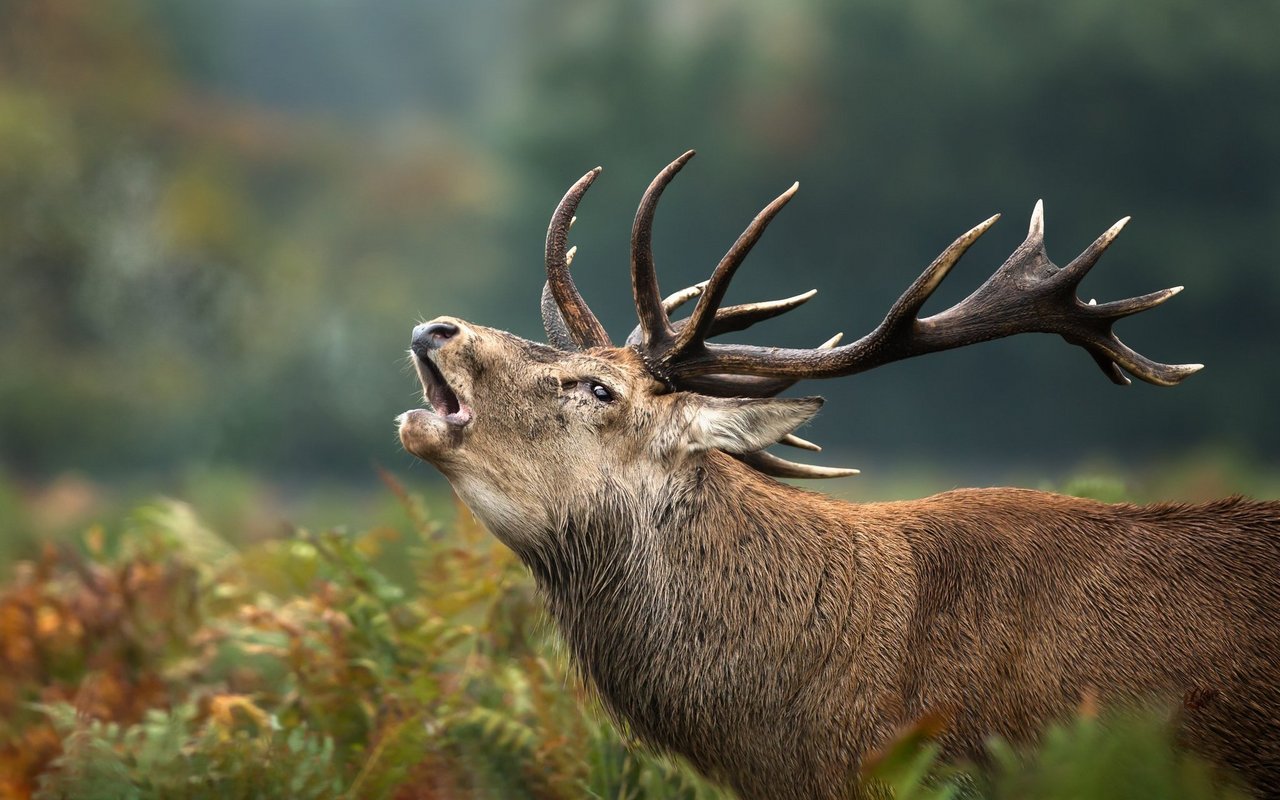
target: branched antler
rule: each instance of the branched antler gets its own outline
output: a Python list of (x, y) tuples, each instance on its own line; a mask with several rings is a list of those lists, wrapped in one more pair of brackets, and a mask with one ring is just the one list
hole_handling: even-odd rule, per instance
[[(1199, 364), (1164, 364), (1147, 358), (1122, 343), (1112, 329), (1116, 321), (1159, 305), (1181, 291), (1181, 286), (1111, 303), (1082, 302), (1076, 295), (1077, 286), (1128, 222), (1122, 218), (1063, 268), (1052, 263), (1045, 250), (1043, 204), (1036, 202), (1026, 239), (993, 275), (964, 300), (932, 316), (919, 318), (920, 310), (967, 249), (999, 219), (997, 214), (974, 227), (949, 245), (902, 294), (876, 329), (849, 345), (839, 346), (839, 335), (815, 349), (799, 349), (711, 343), (708, 338), (745, 328), (798, 307), (815, 295), (814, 291), (781, 300), (721, 307), (729, 282), (766, 227), (797, 190), (798, 183), (763, 208), (718, 264), (710, 279), (662, 299), (652, 255), (652, 222), (661, 193), (694, 154), (690, 150), (666, 167), (651, 183), (640, 202), (632, 232), (632, 289), (640, 323), (626, 341), (642, 355), (651, 373), (672, 388), (722, 396), (773, 396), (800, 380), (850, 375), (903, 359), (1028, 332), (1054, 333), (1085, 349), (1114, 383), (1129, 384), (1127, 373), (1155, 385), (1172, 386), (1203, 367)], [(553, 218), (547, 245), (548, 288), (544, 290), (543, 311), (549, 337), (559, 346), (598, 346), (609, 341), (573, 286), (568, 270), (567, 228), (581, 195), (598, 174), (598, 168), (582, 178), (566, 195)], [(829, 477), (857, 472), (795, 464), (760, 451), (740, 458), (762, 472), (781, 477)], [(670, 313), (696, 297), (697, 303), (689, 318), (672, 323)], [(783, 443), (810, 449), (817, 446), (790, 436)]]
[[(549, 342), (560, 349), (570, 350), (611, 345), (607, 334), (579, 293), (569, 270), (577, 247), (568, 247), (568, 235), (576, 218), (575, 213), (580, 201), (601, 171), (598, 166), (580, 178), (563, 197), (549, 224), (546, 245), (546, 280), (541, 297), (542, 315)], [(695, 153), (691, 150), (683, 154), (655, 177), (642, 199), (633, 225), (631, 267), (633, 291), (640, 323), (627, 339), (628, 346), (648, 341), (675, 341), (686, 334), (688, 319), (671, 324), (669, 314), (691, 299), (702, 296), (716, 278), (687, 288), (661, 300), (652, 256), (651, 235), (654, 213), (663, 189)], [(708, 321), (699, 322), (705, 327), (704, 337), (739, 331), (798, 307), (813, 297), (816, 289), (790, 298), (717, 308)], [(719, 290), (722, 296), (728, 277), (722, 277)], [(730, 269), (735, 269), (745, 255), (744, 251)], [(761, 387), (781, 385), (780, 381), (771, 381)]]
[(1161, 304), (1181, 290), (1181, 286), (1113, 303), (1085, 304), (1076, 297), (1076, 287), (1121, 230), (1127, 218), (1115, 224), (1067, 266), (1059, 268), (1048, 259), (1044, 245), (1042, 204), (1037, 203), (1027, 239), (989, 279), (963, 301), (933, 316), (919, 319), (918, 311), (963, 254), (999, 217), (992, 217), (967, 232), (948, 247), (903, 294), (875, 330), (851, 344), (826, 351), (701, 343), (687, 347), (677, 360), (662, 365), (677, 385), (693, 376), (722, 373), (802, 379), (827, 378), (853, 374), (902, 359), (1027, 332), (1056, 333), (1087, 350), (1115, 383), (1129, 383), (1121, 369), (1147, 382), (1168, 387), (1202, 368), (1199, 364), (1172, 365), (1153, 361), (1121, 343), (1111, 328), (1117, 320)]

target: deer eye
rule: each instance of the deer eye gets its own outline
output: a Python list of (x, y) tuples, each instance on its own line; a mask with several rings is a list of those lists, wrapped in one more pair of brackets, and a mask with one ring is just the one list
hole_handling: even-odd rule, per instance
[(612, 403), (615, 399), (613, 394), (609, 388), (598, 382), (588, 382), (588, 387), (590, 391), (596, 399), (603, 403)]

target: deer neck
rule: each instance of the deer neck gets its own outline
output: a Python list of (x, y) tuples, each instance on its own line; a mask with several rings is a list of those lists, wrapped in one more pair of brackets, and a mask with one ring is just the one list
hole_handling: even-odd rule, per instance
[[(542, 547), (519, 553), (530, 568), (581, 672), (598, 690), (607, 707), (649, 742), (675, 748), (697, 762), (710, 732), (728, 725), (759, 724), (811, 680), (813, 658), (829, 658), (830, 627), (847, 621), (859, 558), (851, 557), (851, 541), (838, 533), (849, 524), (839, 516), (839, 502), (766, 479), (728, 456), (712, 453), (688, 470), (673, 473), (659, 490), (647, 493), (616, 484), (606, 485), (579, 510), (570, 509)], [(758, 685), (760, 664), (770, 664), (767, 686)], [(715, 753), (702, 753), (708, 768), (715, 769)]]

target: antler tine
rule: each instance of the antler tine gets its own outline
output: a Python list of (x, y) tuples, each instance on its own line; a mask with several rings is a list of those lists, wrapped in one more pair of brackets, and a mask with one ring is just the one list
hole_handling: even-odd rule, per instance
[(664, 310), (668, 316), (691, 300), (699, 296), (705, 289), (710, 281), (703, 281), (675, 292), (663, 299), (662, 303)]
[(1126, 216), (1119, 220), (1100, 236), (1083, 252), (1064, 267), (1057, 276), (1057, 280), (1073, 287), (1078, 286), (1088, 272), (1097, 262), (1103, 253), (1112, 243), (1127, 224), (1132, 217)]
[(1091, 313), (1096, 313), (1116, 319), (1135, 314), (1160, 305), (1180, 293), (1186, 287), (1176, 286), (1170, 288), (1151, 293), (1134, 298), (1098, 304), (1092, 302), (1088, 304)]
[(658, 285), (652, 250), (652, 225), (658, 202), (666, 187), (683, 167), (695, 154), (695, 150), (689, 150), (673, 161), (655, 177), (645, 192), (637, 209), (631, 235), (631, 271), (633, 295), (644, 343), (651, 346), (670, 340), (673, 334)]
[(1038, 199), (1034, 206), (1030, 220), (1027, 241), (1043, 241), (1044, 235), (1044, 214), (1043, 199)]
[(569, 228), (573, 221), (575, 212), (582, 197), (602, 170), (597, 166), (577, 181), (563, 197), (552, 216), (546, 238), (546, 261), (547, 284), (560, 317), (559, 324), (549, 312), (548, 304), (543, 304), (544, 325), (550, 339), (567, 333), (575, 348), (582, 348), (611, 345), (609, 337), (576, 288), (570, 273), (567, 241)]
[(904, 322), (913, 321), (920, 310), (958, 261), (976, 241), (1000, 219), (1001, 214), (995, 214), (972, 228), (947, 247), (924, 271), (891, 308), (880, 328), (885, 330), (902, 328)]
[(794, 434), (786, 434), (778, 443), (814, 452), (819, 452), (823, 449), (820, 445), (804, 439)]
[[(818, 290), (814, 289), (794, 296), (777, 300), (735, 305), (719, 309), (709, 327), (707, 337), (713, 337), (727, 333), (744, 330), (755, 324), (775, 317), (799, 307), (816, 295)], [(677, 330), (682, 329), (687, 321), (676, 322)]]
[(684, 354), (696, 349), (705, 342), (723, 297), (734, 274), (771, 221), (795, 194), (799, 187), (798, 181), (765, 207), (752, 221), (718, 264), (686, 325), (680, 332), (670, 350), (662, 356), (667, 361), (679, 359)]
[[(1085, 348), (1108, 376), (1114, 380), (1119, 367), (1145, 382), (1161, 386), (1173, 386), (1189, 376), (1203, 369), (1204, 364), (1166, 364), (1154, 361), (1138, 353), (1124, 344), (1109, 328), (1115, 318), (1102, 318), (1107, 332), (1090, 341), (1068, 340)], [(1124, 375), (1120, 374), (1124, 386), (1130, 382)]]
[[(817, 289), (783, 299), (730, 306), (718, 309), (708, 332), (708, 338), (746, 329), (757, 323), (780, 315), (800, 306), (816, 295)], [(625, 340), (628, 345), (643, 344), (643, 330), (638, 324)], [(701, 284), (682, 290), (680, 300), (676, 307), (701, 293)], [(689, 324), (688, 320), (678, 320), (670, 326), (673, 333), (678, 334)]]
[(763, 474), (781, 478), (833, 478), (846, 477), (861, 474), (859, 469), (825, 467), (788, 461), (764, 451), (755, 451), (748, 453), (734, 456)]

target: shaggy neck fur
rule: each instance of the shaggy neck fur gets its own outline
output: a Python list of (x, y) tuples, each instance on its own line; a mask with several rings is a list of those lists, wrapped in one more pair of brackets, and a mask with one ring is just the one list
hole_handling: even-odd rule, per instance
[[(788, 758), (825, 761), (821, 756), (806, 756), (800, 742), (824, 713), (812, 687), (834, 674), (847, 683), (856, 651), (862, 651), (859, 668), (888, 670), (888, 659), (846, 639), (849, 632), (886, 638), (906, 622), (901, 609), (873, 608), (889, 587), (879, 574), (896, 561), (841, 520), (841, 503), (767, 479), (721, 453), (710, 453), (649, 492), (607, 481), (597, 493), (574, 502), (548, 536), (520, 538), (544, 543), (516, 551), (531, 570), (579, 668), (612, 713), (647, 744), (680, 753), (705, 772), (731, 781), (741, 791), (776, 781), (778, 730), (791, 731), (796, 738)], [(840, 732), (837, 752), (869, 745), (872, 734), (864, 722)], [(813, 763), (804, 769), (829, 775), (834, 765)], [(794, 511), (802, 501), (807, 515), (798, 518)], [(869, 621), (849, 627), (853, 615)]]
[(577, 664), (613, 714), (649, 745), (679, 753), (747, 798), (846, 797), (862, 757), (926, 714), (946, 719), (939, 741), (946, 756), (981, 756), (987, 735), (1029, 740), (1054, 719), (1071, 714), (1088, 695), (1107, 703), (1198, 698), (1182, 720), (1188, 744), (1265, 785), (1280, 785), (1280, 648), (1280, 589), (1280, 504), (1233, 500), (1200, 506), (1115, 506), (1020, 489), (964, 490), (910, 502), (852, 505), (775, 482), (714, 451), (649, 490), (606, 480), (591, 495), (572, 500), (553, 527), (516, 550), (532, 571)]

